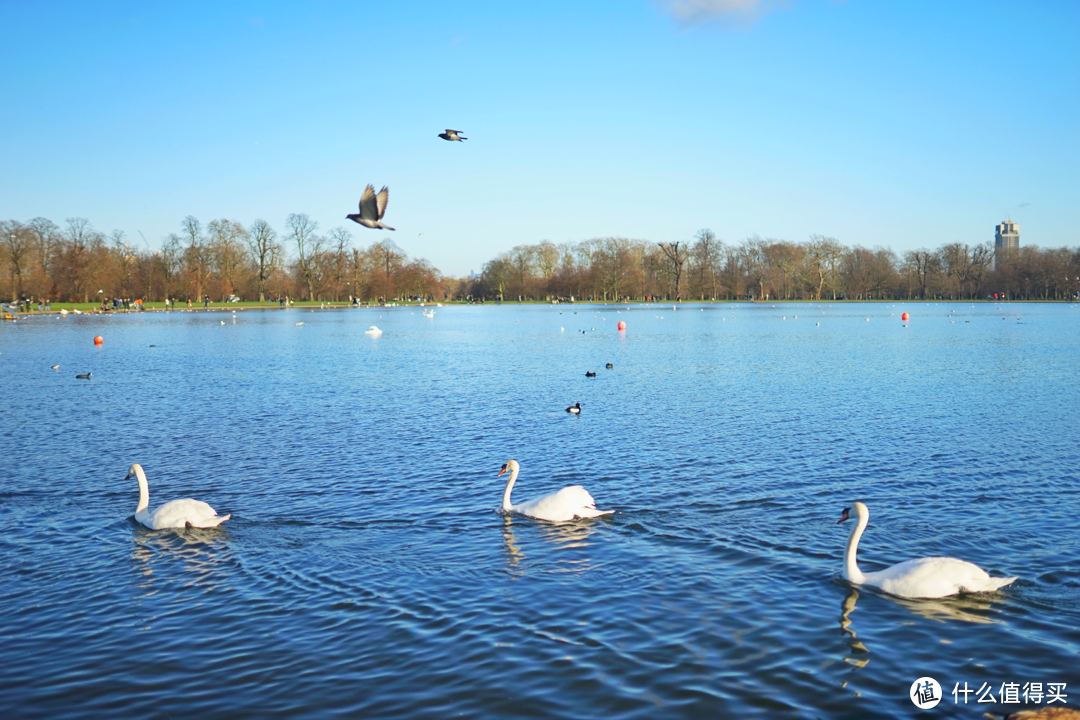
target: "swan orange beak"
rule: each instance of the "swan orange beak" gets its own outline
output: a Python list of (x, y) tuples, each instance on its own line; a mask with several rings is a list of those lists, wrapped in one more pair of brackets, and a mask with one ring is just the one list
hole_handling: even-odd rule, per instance
[(839, 524), (849, 519), (849, 509), (845, 508), (842, 513), (842, 515), (836, 523)]
[(504, 464), (501, 469), (497, 476), (497, 477), (502, 475), (503, 474), (507, 471), (507, 466)]

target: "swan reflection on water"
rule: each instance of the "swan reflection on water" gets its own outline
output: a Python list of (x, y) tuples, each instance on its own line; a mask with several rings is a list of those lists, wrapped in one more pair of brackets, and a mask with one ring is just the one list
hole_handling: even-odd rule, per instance
[(994, 624), (1002, 622), (986, 613), (1000, 613), (1000, 610), (992, 609), (992, 603), (995, 598), (993, 594), (981, 593), (955, 596), (947, 598), (926, 600), (913, 600), (889, 597), (890, 600), (927, 619), (941, 622), (956, 621), (980, 624)]
[[(963, 595), (940, 599), (922, 600), (914, 600), (896, 597), (881, 593), (867, 593), (889, 601), (929, 620), (940, 622), (954, 621), (981, 624), (996, 624), (1002, 621), (987, 614), (1002, 612), (991, 607), (995, 596), (984, 593)], [(860, 593), (854, 586), (850, 586), (841, 606), (840, 627), (842, 633), (848, 636), (845, 640), (851, 650), (851, 657), (844, 657), (845, 662), (860, 668), (865, 667), (869, 661), (870, 651), (858, 637), (852, 626), (851, 613), (855, 610)]]
[(575, 551), (572, 558), (549, 556), (557, 561), (560, 571), (582, 572), (591, 568), (591, 558), (578, 554), (592, 544), (588, 539), (596, 531), (595, 522), (590, 520), (561, 523), (552, 523), (527, 521), (506, 513), (503, 517), (503, 548), (506, 554), (508, 569), (522, 575), (525, 569), (522, 564), (526, 559), (526, 554), (522, 549), (522, 544), (515, 532), (515, 524), (519, 525), (519, 533), (533, 532), (535, 536), (551, 543), (555, 550), (568, 550)]
[(851, 627), (850, 615), (855, 608), (860, 593), (852, 586), (842, 602), (841, 608), (840, 627), (842, 632), (850, 637), (846, 641), (853, 657), (845, 657), (844, 661), (859, 668), (865, 667), (868, 663), (870, 651), (857, 637), (856, 633)]
[[(147, 598), (161, 591), (164, 587), (155, 587), (155, 580), (162, 585), (177, 579), (182, 587), (195, 587), (205, 591), (216, 589), (227, 576), (222, 564), (231, 556), (224, 541), (229, 535), (220, 529), (191, 528), (184, 530), (150, 531), (138, 524), (133, 537), (134, 545), (131, 555), (136, 570), (142, 577), (139, 586), (143, 591), (138, 598)], [(180, 562), (178, 573), (176, 561)]]

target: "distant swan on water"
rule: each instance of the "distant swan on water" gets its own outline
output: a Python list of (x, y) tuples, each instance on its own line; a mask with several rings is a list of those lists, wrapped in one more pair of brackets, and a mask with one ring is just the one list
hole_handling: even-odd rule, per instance
[(579, 485), (565, 487), (555, 493), (547, 494), (529, 501), (515, 505), (511, 503), (511, 492), (520, 470), (519, 462), (512, 459), (503, 465), (499, 475), (509, 471), (510, 475), (503, 495), (502, 508), (503, 513), (513, 513), (553, 522), (560, 522), (583, 518), (593, 518), (615, 512), (598, 510), (592, 497), (585, 488)]
[(373, 336), (379, 336), (383, 333), (380, 329), (373, 325), (364, 333)]
[(192, 499), (180, 499), (167, 502), (151, 513), (148, 509), (148, 486), (145, 474), (140, 464), (136, 463), (131, 466), (125, 479), (130, 479), (133, 475), (137, 478), (140, 492), (138, 505), (135, 514), (135, 519), (147, 528), (155, 530), (169, 528), (178, 528), (193, 527), (206, 528), (215, 527), (230, 518), (231, 514), (219, 516), (213, 508), (204, 502)]
[(851, 511), (855, 510), (858, 520), (849, 537), (845, 551), (843, 578), (854, 584), (876, 587), (892, 595), (907, 598), (939, 598), (962, 593), (993, 592), (1015, 581), (1017, 577), (993, 578), (979, 567), (969, 562), (949, 557), (931, 557), (911, 560), (897, 564), (878, 572), (864, 573), (859, 570), (856, 560), (858, 543), (869, 519), (869, 510), (862, 502), (854, 502), (850, 507), (845, 508), (838, 523), (849, 519)]

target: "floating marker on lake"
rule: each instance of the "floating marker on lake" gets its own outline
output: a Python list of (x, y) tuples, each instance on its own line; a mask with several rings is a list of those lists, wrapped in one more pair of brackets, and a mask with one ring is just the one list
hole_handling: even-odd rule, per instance
[(103, 344), (103, 340), (102, 336), (98, 335), (100, 336), (95, 336), (94, 340), (94, 344), (97, 345), (101, 345)]
[(906, 321), (905, 322), (909, 320), (909, 313), (907, 312), (903, 312), (901, 316), (902, 321)]
[(619, 321), (617, 327), (618, 331), (625, 331), (626, 327), (626, 323), (623, 321)]

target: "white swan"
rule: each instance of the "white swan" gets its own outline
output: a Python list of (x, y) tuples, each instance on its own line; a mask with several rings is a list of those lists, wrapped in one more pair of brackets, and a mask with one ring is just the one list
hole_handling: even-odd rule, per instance
[(615, 511), (602, 511), (597, 509), (594, 500), (585, 488), (579, 485), (565, 487), (560, 490), (517, 505), (511, 504), (511, 492), (520, 470), (519, 462), (512, 459), (503, 465), (499, 475), (511, 471), (503, 496), (502, 509), (504, 513), (514, 513), (554, 522), (568, 521), (580, 518), (591, 518), (613, 513)]
[(381, 335), (382, 331), (378, 328), (376, 326), (372, 325), (369, 330), (365, 331), (365, 335), (366, 334), (376, 337)]
[(125, 479), (129, 479), (133, 474), (137, 478), (140, 492), (139, 501), (135, 514), (135, 519), (147, 528), (155, 530), (167, 528), (184, 528), (189, 526), (203, 528), (214, 527), (229, 519), (231, 515), (218, 516), (215, 510), (205, 502), (192, 499), (181, 499), (168, 502), (158, 508), (152, 513), (148, 511), (148, 486), (145, 474), (140, 464), (136, 463), (131, 466)]
[(861, 502), (854, 502), (851, 507), (845, 508), (838, 523), (849, 519), (851, 509), (856, 512), (858, 520), (849, 537), (845, 551), (843, 578), (854, 584), (875, 587), (889, 594), (906, 598), (939, 598), (962, 593), (992, 592), (1015, 581), (1016, 577), (999, 578), (990, 576), (982, 569), (970, 562), (948, 557), (930, 557), (906, 561), (878, 572), (864, 573), (859, 570), (856, 560), (857, 545), (869, 519), (869, 509)]

